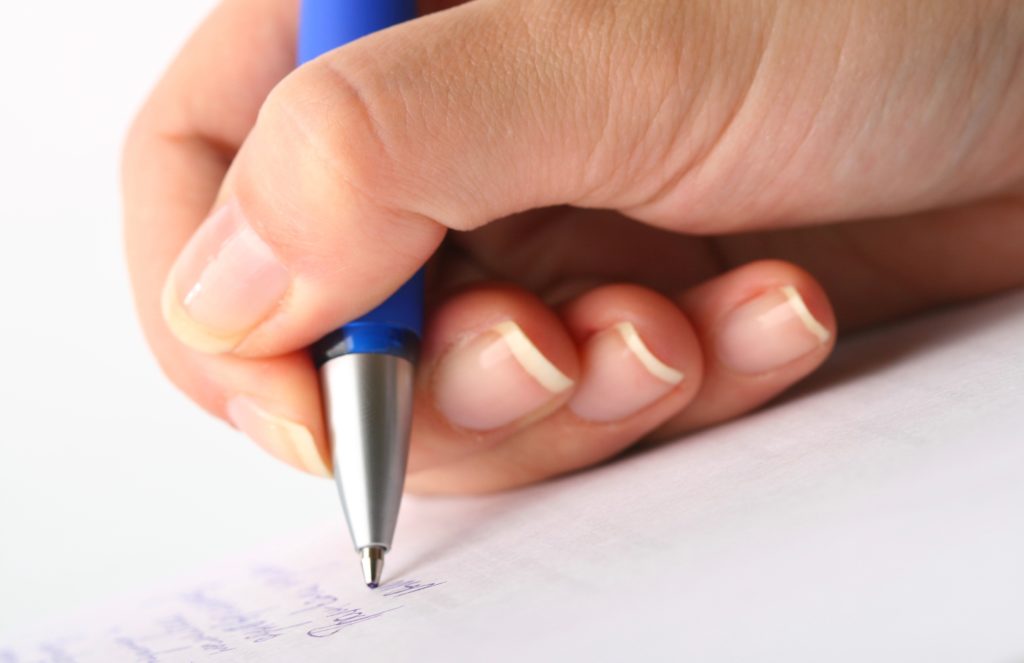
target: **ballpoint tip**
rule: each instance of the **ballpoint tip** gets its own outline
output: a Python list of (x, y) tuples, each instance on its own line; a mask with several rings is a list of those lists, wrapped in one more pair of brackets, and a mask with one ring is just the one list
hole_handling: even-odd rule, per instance
[(376, 589), (379, 585), (383, 567), (385, 548), (381, 546), (369, 546), (360, 550), (364, 579), (367, 585), (371, 589)]

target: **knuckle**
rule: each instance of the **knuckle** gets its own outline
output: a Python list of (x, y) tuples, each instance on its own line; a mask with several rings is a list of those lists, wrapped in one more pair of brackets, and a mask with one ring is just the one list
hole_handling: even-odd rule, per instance
[(351, 255), (356, 246), (386, 247), (392, 256), (418, 255), (421, 245), (432, 242), (439, 231), (431, 218), (417, 213), (412, 192), (430, 189), (418, 184), (415, 159), (407, 157), (403, 123), (404, 103), (389, 93), (388, 85), (378, 66), (359, 55), (345, 55), (344, 49), (299, 68), (273, 88), (260, 110), (255, 126), (232, 170), (232, 189), (244, 209), (260, 211), (248, 217), (258, 231), (289, 263), (311, 271), (339, 269), (339, 256)]
[(323, 181), (326, 188), (367, 198), (379, 205), (386, 202), (380, 198), (392, 195), (395, 177), (391, 145), (386, 129), (390, 122), (382, 116), (379, 86), (364, 75), (355, 74), (359, 67), (348, 67), (334, 58), (323, 58), (297, 70), (283, 80), (271, 93), (260, 112), (258, 125), (268, 129), (264, 133), (274, 135), (274, 154), (281, 158), (283, 172)]

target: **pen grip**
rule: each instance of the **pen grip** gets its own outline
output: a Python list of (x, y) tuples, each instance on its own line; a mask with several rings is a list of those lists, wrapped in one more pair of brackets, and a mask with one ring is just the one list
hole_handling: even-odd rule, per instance
[[(414, 359), (422, 331), (423, 307), (423, 272), (422, 268), (377, 308), (326, 337), (314, 347), (314, 355), (320, 363), (340, 354), (361, 353), (375, 353), (394, 354)], [(417, 9), (415, 0), (303, 0), (300, 11), (297, 59), (299, 65), (366, 35), (416, 17)]]

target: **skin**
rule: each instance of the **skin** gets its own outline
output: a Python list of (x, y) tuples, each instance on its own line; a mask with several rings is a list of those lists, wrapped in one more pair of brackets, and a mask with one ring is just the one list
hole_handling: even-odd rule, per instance
[[(229, 400), (242, 393), (305, 429), (328, 459), (315, 372), (303, 348), (314, 339), (369, 310), (430, 258), (429, 318), (419, 379), (408, 487), (426, 493), (485, 492), (529, 483), (598, 463), (644, 438), (670, 438), (744, 414), (783, 392), (822, 363), (840, 333), (1024, 284), (1024, 8), (1019, 3), (918, 0), (833, 2), (742, 2), (482, 0), (466, 3), (422, 3), (423, 18), (348, 45), (292, 72), (297, 0), (225, 0), (191, 38), (144, 105), (128, 136), (124, 157), (125, 241), (138, 312), (152, 351), (171, 380), (200, 406), (226, 420)], [(438, 367), (447, 352), (500, 320), (514, 320), (561, 373), (581, 383), (586, 342), (611, 323), (630, 320), (656, 357), (685, 371), (686, 379), (654, 403), (616, 422), (592, 422), (569, 409), (573, 388), (539, 411), (495, 430), (474, 431), (455, 425), (436, 406)], [(199, 352), (161, 313), (161, 291), (180, 252), (211, 211), (235, 203), (295, 280), (281, 304), (226, 353)], [(721, 320), (741, 303), (780, 285), (793, 285), (831, 337), (816, 350), (774, 369), (748, 376), (729, 369), (715, 352)]]

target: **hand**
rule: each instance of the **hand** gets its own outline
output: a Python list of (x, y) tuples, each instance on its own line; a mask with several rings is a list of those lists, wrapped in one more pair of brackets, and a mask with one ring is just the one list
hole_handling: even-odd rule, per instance
[(315, 372), (303, 347), (376, 305), (432, 256), (429, 318), (420, 370), (408, 486), (418, 492), (489, 492), (592, 465), (647, 437), (668, 438), (740, 415), (766, 402), (819, 366), (831, 350), (837, 328), (850, 329), (1024, 284), (1024, 8), (1018, 3), (920, 0), (801, 3), (788, 2), (476, 0), (343, 46), (292, 73), (297, 0), (226, 0), (194, 35), (140, 113), (127, 142), (124, 166), (127, 252), (140, 316), (152, 349), (169, 377), (198, 404), (244, 431), (277, 457), (317, 474), (329, 463)]

